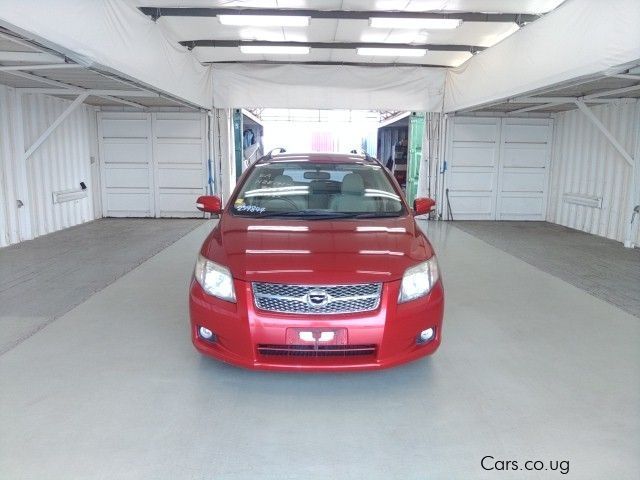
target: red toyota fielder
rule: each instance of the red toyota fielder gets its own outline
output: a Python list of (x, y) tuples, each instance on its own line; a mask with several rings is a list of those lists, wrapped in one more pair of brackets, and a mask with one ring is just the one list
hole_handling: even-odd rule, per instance
[(414, 220), (414, 215), (428, 213), (434, 206), (433, 199), (415, 199), (413, 211), (409, 208), (396, 181), (377, 160), (361, 155), (315, 154), (271, 154), (256, 162), (243, 175), (224, 210), (218, 197), (205, 196), (198, 198), (198, 209), (222, 216), (202, 245), (190, 287), (190, 310), (192, 341), (201, 353), (241, 367), (275, 370), (326, 370), (379, 369), (393, 366), (434, 353), (441, 341), (444, 300), (442, 284), (433, 248)]

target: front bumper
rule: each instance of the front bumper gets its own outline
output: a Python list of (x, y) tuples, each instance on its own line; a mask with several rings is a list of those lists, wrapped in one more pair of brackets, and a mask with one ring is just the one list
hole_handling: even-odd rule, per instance
[[(234, 280), (237, 303), (230, 303), (206, 294), (197, 282), (192, 280), (190, 288), (190, 313), (192, 342), (201, 353), (241, 367), (267, 370), (332, 371), (380, 369), (392, 367), (434, 353), (440, 345), (444, 305), (443, 287), (439, 280), (428, 296), (401, 304), (396, 303), (401, 281), (383, 283), (380, 305), (375, 311), (353, 314), (311, 316), (307, 315), (279, 314), (258, 310), (254, 305), (250, 282)], [(291, 354), (286, 352), (288, 340), (287, 333), (294, 329), (340, 332), (346, 340), (345, 348), (368, 347), (345, 354), (335, 353), (328, 356)], [(428, 328), (435, 328), (435, 336), (428, 343), (420, 344), (416, 341), (419, 333)], [(215, 333), (215, 343), (199, 338), (198, 329), (201, 325)]]

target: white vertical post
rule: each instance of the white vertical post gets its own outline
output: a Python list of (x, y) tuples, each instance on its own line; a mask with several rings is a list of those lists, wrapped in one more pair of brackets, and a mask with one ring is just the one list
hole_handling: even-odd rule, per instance
[(13, 134), (14, 140), (13, 169), (16, 181), (15, 186), (16, 200), (18, 204), (19, 241), (30, 240), (33, 236), (31, 221), (31, 212), (26, 160), (24, 148), (25, 143), (24, 138), (23, 107), (22, 94), (15, 90), (12, 96), (13, 109), (15, 113), (13, 128)]
[(233, 119), (232, 109), (214, 109), (214, 116), (214, 162), (219, 165), (221, 190), (219, 192), (225, 205), (234, 187), (236, 179), (235, 173)]
[(640, 100), (635, 105), (635, 126), (636, 134), (632, 170), (630, 177), (630, 184), (628, 190), (627, 212), (633, 217), (625, 219), (626, 226), (625, 233), (625, 238), (624, 245), (628, 248), (633, 248), (636, 246), (635, 241), (635, 234), (640, 224), (640, 212), (634, 214), (634, 208), (640, 204)]

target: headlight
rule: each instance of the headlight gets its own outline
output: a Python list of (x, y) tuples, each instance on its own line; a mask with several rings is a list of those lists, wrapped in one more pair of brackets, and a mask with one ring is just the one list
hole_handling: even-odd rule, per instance
[(229, 270), (225, 267), (218, 264), (200, 255), (198, 255), (194, 273), (195, 278), (204, 290), (208, 294), (230, 302), (235, 302), (236, 298), (233, 284), (233, 280)]
[(427, 295), (431, 290), (439, 278), (439, 271), (437, 261), (435, 255), (428, 260), (420, 264), (410, 268), (405, 271), (402, 281), (398, 301), (400, 303), (408, 301)]

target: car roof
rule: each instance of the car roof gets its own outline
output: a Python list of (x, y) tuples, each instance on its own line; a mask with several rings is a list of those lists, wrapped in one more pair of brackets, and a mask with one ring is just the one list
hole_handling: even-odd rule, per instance
[(364, 162), (377, 163), (376, 159), (367, 155), (332, 153), (324, 153), (313, 152), (309, 153), (278, 153), (260, 158), (256, 163), (300, 162), (336, 163), (348, 163), (361, 164)]

